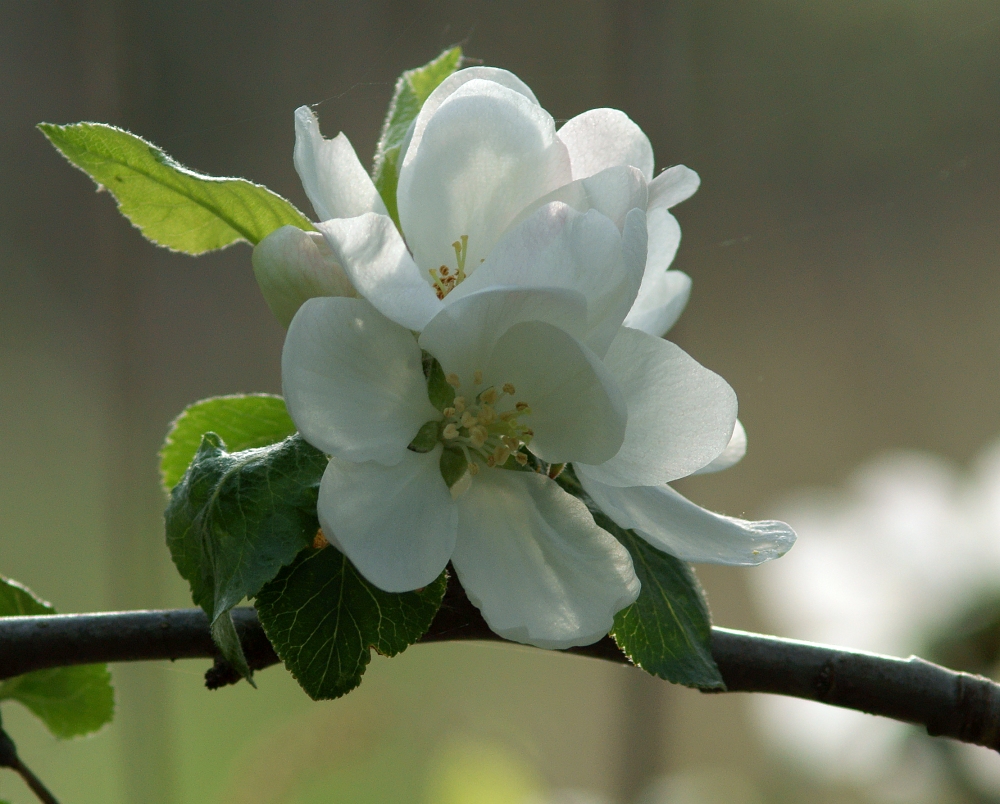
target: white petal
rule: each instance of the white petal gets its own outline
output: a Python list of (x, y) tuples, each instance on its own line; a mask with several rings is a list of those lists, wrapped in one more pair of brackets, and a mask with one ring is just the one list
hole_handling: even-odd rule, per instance
[(493, 288), (461, 298), (445, 307), (424, 329), (419, 339), (420, 347), (438, 359), (447, 372), (458, 374), (464, 384), (471, 382), (474, 372), (483, 369), (499, 338), (512, 326), (523, 321), (545, 321), (579, 338), (586, 333), (587, 306), (585, 297), (577, 291), (562, 289)]
[(410, 331), (388, 320), (363, 299), (325, 297), (307, 300), (291, 322), (282, 354), (282, 379), (285, 401), (293, 421), (309, 443), (329, 454), (351, 461), (376, 461), (389, 465), (398, 463), (407, 452), (407, 446), (425, 422), (441, 417), (428, 400), (420, 350)]
[(272, 312), (286, 329), (296, 311), (306, 299), (321, 296), (356, 296), (355, 290), (320, 232), (307, 232), (293, 226), (286, 225), (272, 232), (254, 247), (252, 258), (253, 269), (260, 288)]
[(555, 201), (564, 203), (581, 213), (594, 209), (611, 219), (621, 232), (627, 213), (634, 208), (647, 209), (648, 195), (647, 183), (640, 170), (631, 166), (614, 166), (589, 177), (570, 182), (532, 203), (521, 212), (512, 224), (512, 228), (535, 213), (538, 208)]
[(358, 293), (367, 299), (384, 315), (408, 329), (419, 331), (443, 307), (428, 279), (424, 278), (411, 257), (394, 223), (388, 216), (370, 213), (354, 218), (336, 219), (319, 223), (317, 227), (325, 237), (333, 253), (345, 270)]
[(484, 370), (484, 384), (499, 387), (509, 382), (517, 389), (516, 399), (529, 405), (531, 413), (517, 417), (518, 421), (532, 428), (534, 437), (530, 444), (531, 451), (545, 461), (556, 463), (575, 461), (598, 463), (612, 457), (619, 451), (625, 434), (626, 420), (625, 399), (604, 363), (589, 349), (564, 331), (545, 322), (525, 321), (510, 328), (497, 342)]
[(614, 457), (600, 465), (587, 468), (591, 477), (612, 486), (653, 486), (683, 477), (706, 465), (725, 449), (733, 432), (737, 411), (736, 394), (721, 377), (705, 368), (674, 344), (642, 332), (622, 327), (604, 360), (618, 382), (628, 405), (627, 427), (623, 447)]
[(745, 455), (747, 448), (747, 439), (746, 432), (741, 422), (737, 420), (729, 443), (723, 452), (710, 463), (692, 474), (704, 474), (713, 473), (727, 469), (740, 462)]
[(625, 326), (642, 331), (660, 338), (674, 325), (686, 306), (691, 292), (691, 279), (681, 271), (669, 270), (661, 273), (654, 279), (647, 282), (645, 278), (635, 303), (623, 322)]
[(576, 465), (577, 474), (585, 490), (603, 511), (621, 527), (632, 529), (656, 548), (687, 561), (732, 565), (756, 565), (781, 556), (790, 549), (796, 538), (794, 531), (785, 523), (777, 521), (747, 521), (713, 513), (694, 504), (666, 485), (642, 487), (610, 487), (594, 479), (590, 468)]
[(446, 305), (490, 287), (520, 287), (563, 288), (579, 291), (587, 298), (586, 321), (582, 336), (577, 329), (571, 330), (599, 355), (603, 356), (636, 297), (642, 278), (645, 261), (646, 227), (642, 209), (633, 209), (626, 215), (622, 234), (609, 218), (594, 210), (582, 214), (562, 203), (553, 202), (538, 210), (529, 218), (506, 234), (479, 269), (446, 297)]
[(458, 511), (439, 470), (441, 447), (428, 453), (420, 454), (407, 450), (401, 462), (390, 467), (374, 462), (355, 463), (332, 457), (322, 479), (317, 509), (324, 535), (341, 550), (368, 581), (386, 592), (403, 592), (421, 588), (432, 582), (442, 573), (455, 547)]
[(664, 171), (649, 183), (649, 208), (660, 207), (668, 209), (686, 200), (696, 192), (700, 185), (700, 178), (696, 172), (682, 165), (677, 165)]
[(516, 216), (529, 203), (570, 180), (569, 158), (557, 137), (551, 116), (522, 94), (492, 81), (473, 79), (448, 96), (427, 123), (421, 138), (410, 142), (400, 172), (397, 196), (401, 226), (416, 262), (426, 271), (444, 266), (457, 270), (456, 254), (452, 244), (467, 235), (466, 272), (471, 273), (487, 255)]
[(347, 137), (342, 133), (330, 141), (323, 138), (315, 115), (309, 107), (303, 106), (295, 111), (296, 141), (294, 151), (294, 163), (305, 190), (320, 220), (358, 216), (368, 211), (387, 215), (387, 210), (370, 177), (361, 164)]
[(620, 165), (631, 165), (639, 169), (648, 181), (653, 178), (654, 160), (652, 146), (644, 133), (624, 112), (606, 107), (587, 111), (571, 119), (559, 130), (558, 136), (568, 147), (572, 164), (572, 178), (577, 179), (591, 176), (609, 167)]
[(543, 475), (494, 469), (482, 472), (459, 502), (458, 538), (452, 562), (469, 599), (478, 607), (492, 630), (504, 638), (545, 648), (564, 648), (594, 643), (610, 631), (615, 613), (635, 601), (640, 589), (628, 552), (609, 534), (597, 526), (585, 506)]

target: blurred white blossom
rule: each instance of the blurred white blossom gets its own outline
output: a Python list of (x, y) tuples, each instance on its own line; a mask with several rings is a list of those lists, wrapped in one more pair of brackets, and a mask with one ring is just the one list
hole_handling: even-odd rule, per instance
[[(779, 635), (899, 656), (926, 655), (934, 642), (950, 634), (976, 605), (1000, 594), (1000, 443), (984, 453), (969, 472), (962, 472), (935, 456), (918, 453), (896, 453), (876, 459), (858, 469), (842, 490), (799, 492), (773, 511), (793, 525), (801, 538), (788, 558), (757, 571), (751, 580), (764, 612)], [(980, 789), (1000, 789), (1000, 760), (993, 752), (969, 746), (932, 744), (912, 727), (890, 720), (790, 698), (762, 696), (754, 701), (763, 733), (784, 753), (825, 776), (871, 786), (884, 797), (910, 801), (934, 800), (944, 783), (940, 749), (954, 749), (964, 770)]]

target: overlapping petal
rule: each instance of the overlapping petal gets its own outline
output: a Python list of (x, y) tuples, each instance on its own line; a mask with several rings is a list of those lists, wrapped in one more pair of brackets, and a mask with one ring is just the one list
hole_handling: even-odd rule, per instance
[(680, 243), (681, 233), (679, 223), (666, 209), (659, 207), (648, 210), (647, 216), (648, 248), (643, 278), (634, 303), (625, 321), (626, 326), (641, 330), (658, 337), (663, 335), (676, 321), (686, 305), (690, 292), (690, 279), (680, 272), (667, 270), (672, 262)]
[(643, 332), (623, 327), (609, 349), (605, 361), (626, 398), (628, 418), (624, 442), (620, 451), (611, 459), (587, 470), (591, 477), (611, 486), (659, 485), (690, 474), (709, 463), (725, 449), (732, 435), (737, 413), (737, 399), (731, 387), (718, 375), (705, 368), (674, 344)]
[(664, 171), (649, 183), (649, 209), (658, 208), (668, 209), (686, 200), (696, 192), (700, 185), (700, 178), (696, 172), (683, 165), (676, 165)]
[(508, 329), (495, 345), (484, 369), (484, 382), (499, 387), (508, 382), (515, 386), (518, 398), (529, 403), (531, 413), (521, 418), (536, 432), (530, 446), (532, 452), (545, 461), (556, 463), (579, 461), (598, 463), (609, 459), (618, 452), (624, 439), (627, 415), (625, 401), (610, 371), (592, 351), (561, 329), (542, 321), (524, 321)]
[(604, 355), (638, 294), (646, 259), (646, 227), (642, 210), (633, 208), (625, 217), (621, 233), (611, 220), (594, 209), (582, 214), (563, 203), (553, 202), (539, 209), (530, 217), (507, 233), (476, 272), (450, 294), (446, 301), (452, 304), (467, 296), (491, 287), (562, 288), (578, 291), (586, 297), (585, 330), (580, 338), (599, 355)]
[(304, 188), (320, 220), (361, 215), (367, 211), (387, 215), (387, 210), (370, 177), (360, 162), (346, 135), (342, 133), (330, 141), (322, 137), (316, 117), (310, 107), (302, 106), (295, 111), (296, 138), (293, 159)]
[(640, 128), (622, 111), (608, 108), (600, 108), (587, 111), (571, 119), (559, 129), (558, 135), (569, 151), (572, 167), (572, 179), (579, 179), (591, 176), (607, 168), (620, 165), (630, 165), (639, 169), (648, 181), (653, 179), (654, 159), (651, 143)]
[(397, 194), (400, 222), (415, 262), (425, 271), (443, 266), (456, 267), (456, 257), (452, 244), (464, 236), (468, 237), (466, 264), (470, 273), (483, 260), (521, 210), (531, 202), (570, 180), (569, 158), (561, 141), (557, 138), (551, 116), (523, 94), (493, 81), (473, 79), (454, 90), (428, 119), (420, 138), (411, 141), (401, 166)]
[(420, 346), (433, 355), (450, 372), (457, 374), (463, 383), (470, 383), (475, 371), (485, 369), (484, 363), (492, 353), (498, 340), (515, 324), (526, 321), (546, 322), (579, 339), (586, 334), (586, 298), (579, 291), (557, 288), (532, 289), (499, 287), (489, 289), (463, 297), (448, 305), (424, 328), (419, 340)]
[(597, 526), (586, 507), (547, 478), (537, 473), (496, 470), (480, 474), (467, 493), (458, 500), (459, 516), (458, 537), (452, 560), (459, 578), (471, 601), (479, 608), (493, 631), (508, 639), (545, 648), (564, 648), (596, 642), (612, 628), (614, 614), (637, 599), (639, 586), (629, 554), (617, 540)]
[(422, 277), (393, 221), (388, 216), (368, 213), (354, 218), (328, 220), (317, 225), (335, 257), (343, 267), (357, 291), (388, 318), (412, 330), (419, 331), (442, 309), (443, 305), (426, 279)]
[(621, 232), (624, 226), (627, 213), (634, 208), (646, 210), (648, 203), (648, 190), (646, 180), (639, 169), (625, 165), (607, 168), (592, 176), (575, 180), (542, 197), (524, 209), (515, 220), (512, 227), (534, 214), (538, 208), (557, 201), (568, 205), (579, 212), (594, 210), (611, 219)]
[(293, 226), (283, 226), (262, 239), (253, 250), (252, 261), (255, 277), (272, 312), (284, 327), (288, 326), (296, 311), (307, 299), (320, 296), (356, 296), (356, 291), (320, 232), (307, 232)]
[(282, 354), (282, 378), (285, 401), (292, 419), (310, 444), (334, 456), (351, 461), (375, 461), (391, 466), (401, 461), (418, 430), (426, 421), (441, 417), (428, 400), (420, 349), (410, 332), (381, 315), (367, 302), (360, 299), (323, 297), (307, 300), (291, 322)]
[(749, 521), (716, 514), (694, 504), (666, 485), (639, 487), (611, 487), (594, 478), (590, 468), (576, 465), (577, 475), (586, 491), (607, 515), (621, 527), (634, 530), (656, 548), (687, 561), (733, 565), (756, 565), (781, 556), (791, 548), (796, 538), (793, 530), (785, 523), (778, 521)]
[(746, 454), (747, 446), (747, 438), (745, 429), (741, 422), (737, 420), (729, 443), (722, 453), (708, 464), (692, 474), (708, 474), (725, 470), (739, 463)]
[(390, 467), (374, 462), (356, 462), (332, 458), (322, 478), (317, 509), (322, 529), (369, 581), (385, 591), (403, 592), (426, 586), (441, 574), (455, 547), (458, 512), (437, 466), (441, 451), (439, 447), (427, 454), (404, 451), (402, 460)]

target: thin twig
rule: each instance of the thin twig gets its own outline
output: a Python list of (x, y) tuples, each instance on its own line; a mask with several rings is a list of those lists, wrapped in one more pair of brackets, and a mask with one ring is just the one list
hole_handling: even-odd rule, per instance
[[(729, 692), (762, 692), (798, 697), (923, 725), (931, 735), (940, 735), (1000, 750), (1000, 685), (981, 677), (953, 671), (914, 657), (902, 659), (715, 627), (712, 631), (712, 652)], [(76, 664), (192, 658), (219, 658), (209, 632), (207, 618), (200, 609), (0, 618), (0, 679), (39, 669)], [(444, 603), (422, 642), (498, 640), (457, 584), (450, 584)], [(232, 611), (251, 668), (260, 669), (279, 662), (251, 607)], [(611, 638), (605, 638), (590, 646), (570, 649), (571, 653), (630, 664)], [(233, 679), (217, 661), (213, 673), (214, 687)]]
[(41, 781), (23, 762), (18, 756), (15, 744), (6, 732), (0, 728), (0, 767), (7, 767), (18, 773), (29, 788), (43, 804), (58, 804), (57, 799), (44, 785)]

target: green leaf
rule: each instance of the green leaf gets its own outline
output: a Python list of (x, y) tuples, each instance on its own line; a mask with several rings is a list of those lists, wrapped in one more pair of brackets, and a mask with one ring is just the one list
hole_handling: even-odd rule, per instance
[(216, 642), (225, 657), (249, 679), (246, 661), (227, 613), (245, 597), (252, 597), (315, 538), (319, 528), (316, 511), (319, 484), (328, 458), (295, 434), (276, 445), (230, 453), (219, 435), (207, 432), (196, 455), (180, 483), (174, 488), (166, 512), (167, 543), (180, 574), (189, 582), (194, 602), (208, 613)]
[(214, 397), (197, 402), (187, 407), (172, 423), (160, 453), (160, 469), (163, 486), (168, 492), (180, 481), (199, 448), (204, 434), (210, 431), (219, 435), (233, 452), (279, 443), (296, 432), (296, 427), (288, 414), (282, 397), (265, 394), (251, 394)]
[(410, 125), (416, 117), (427, 98), (440, 83), (459, 68), (462, 58), (461, 47), (456, 47), (445, 51), (427, 65), (404, 72), (397, 81), (388, 112), (376, 150), (373, 180), (393, 220), (399, 225), (396, 192), (397, 188), (400, 150)]
[(597, 524), (615, 536), (629, 551), (642, 588), (635, 603), (616, 614), (611, 634), (622, 651), (638, 666), (651, 674), (675, 683), (707, 690), (725, 690), (725, 685), (710, 650), (711, 621), (705, 595), (690, 566), (679, 559), (656, 549), (632, 531), (621, 528), (599, 509), (582, 489), (571, 466), (567, 466), (557, 481), (567, 491), (582, 499), (588, 506)]
[[(95, 732), (112, 720), (114, 711), (114, 695), (107, 666), (95, 664), (46, 669), (25, 674), (0, 682), (0, 700), (16, 700), (27, 707), (42, 720), (53, 735), (60, 738), (68, 738)], [(0, 576), (0, 616), (46, 615), (55, 613), (55, 609), (22, 585)]]
[(84, 122), (71, 125), (38, 124), (39, 129), (68, 160), (114, 196), (122, 213), (150, 240), (164, 247), (194, 255), (221, 248), (242, 240), (255, 245), (268, 234), (284, 225), (292, 225), (305, 230), (314, 229), (307, 218), (288, 201), (264, 187), (240, 178), (219, 178), (200, 174), (183, 167), (157, 147), (130, 133), (106, 124)]
[(704, 593), (689, 565), (675, 557), (657, 550), (631, 530), (620, 529), (604, 517), (594, 517), (598, 524), (613, 533), (626, 547), (632, 556), (636, 573), (642, 585), (640, 595), (636, 602), (616, 615), (612, 635), (619, 646), (635, 664), (648, 672), (671, 682), (708, 690), (725, 690), (725, 685), (710, 651), (711, 621)]
[(437, 410), (442, 411), (453, 405), (456, 394), (455, 388), (447, 382), (446, 376), (438, 360), (425, 351), (422, 354), (422, 367), (426, 379), (429, 399), (431, 403)]
[(369, 584), (337, 548), (329, 547), (305, 551), (260, 592), (255, 602), (261, 623), (276, 652), (310, 697), (317, 700), (340, 697), (359, 685), (373, 649), (385, 656), (394, 656), (419, 639), (429, 627), (442, 601), (447, 584), (446, 572), (422, 590), (398, 594), (384, 592)]

